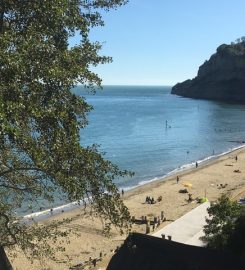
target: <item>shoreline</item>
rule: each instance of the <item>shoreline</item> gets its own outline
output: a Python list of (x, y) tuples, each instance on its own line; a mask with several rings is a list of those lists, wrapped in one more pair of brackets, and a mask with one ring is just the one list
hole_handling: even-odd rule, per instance
[[(157, 229), (161, 229), (170, 223), (179, 218), (200, 204), (195, 202), (187, 203), (188, 194), (179, 193), (179, 190), (184, 188), (185, 183), (192, 183), (192, 188), (188, 191), (193, 194), (193, 198), (203, 197), (205, 193), (210, 202), (217, 200), (223, 194), (229, 194), (232, 198), (245, 197), (245, 146), (240, 146), (239, 148), (231, 151), (218, 157), (199, 164), (198, 168), (193, 167), (172, 174), (158, 180), (137, 187), (125, 192), (122, 198), (125, 204), (129, 209), (131, 216), (138, 218), (142, 216), (146, 216), (151, 220), (159, 215), (163, 210), (166, 221), (161, 223)], [(102, 261), (98, 261), (98, 265), (95, 269), (105, 270), (114, 250), (123, 243), (126, 235), (121, 236), (117, 230), (113, 229), (110, 238), (104, 236), (102, 230), (102, 225), (101, 220), (95, 217), (83, 216), (81, 211), (82, 207), (77, 208), (51, 217), (40, 222), (46, 224), (54, 219), (59, 220), (66, 218), (72, 218), (72, 223), (61, 225), (61, 229), (67, 230), (69, 228), (79, 233), (79, 235), (69, 235), (70, 244), (63, 244), (66, 249), (65, 254), (57, 254), (58, 263), (45, 258), (42, 262), (35, 262), (31, 265), (20, 250), (18, 253), (18, 258), (12, 260), (14, 269), (25, 270), (44, 269), (44, 267), (54, 270), (65, 269), (85, 262), (92, 258), (100, 258), (100, 253), (103, 254)], [(145, 201), (146, 196), (154, 197), (156, 199), (162, 195), (162, 201), (152, 204), (146, 204)], [(145, 233), (145, 226), (133, 224), (132, 231)], [(227, 184), (224, 189), (219, 186), (222, 184)], [(176, 180), (177, 174), (179, 177), (179, 184)], [(20, 265), (25, 265), (25, 268), (21, 268)], [(234, 160), (237, 155), (238, 161)], [(234, 172), (239, 169), (239, 173)]]
[[(82, 207), (81, 201), (79, 202), (72, 202), (51, 208), (48, 208), (42, 211), (38, 211), (33, 213), (22, 216), (22, 220), (26, 223), (39, 222), (56, 216), (62, 214), (69, 212)], [(193, 163), (188, 163), (181, 166), (171, 171), (160, 177), (156, 177), (152, 179), (139, 182), (138, 185), (130, 187), (120, 188), (119, 191), (123, 189), (125, 193), (124, 197), (127, 197), (127, 193), (131, 193), (140, 188), (149, 185), (159, 182), (168, 181), (169, 179), (178, 175), (183, 175), (195, 169), (195, 162), (191, 162)], [(204, 158), (197, 161), (200, 167), (211, 165), (217, 161), (222, 157), (233, 153), (234, 152), (245, 149), (245, 144), (241, 145), (216, 155), (212, 155)]]
[(219, 154), (215, 155), (208, 156), (193, 162), (184, 164), (161, 176), (155, 177), (152, 179), (140, 181), (137, 185), (130, 187), (122, 188), (119, 190), (123, 189), (127, 192), (133, 190), (131, 189), (136, 189), (142, 186), (159, 181), (164, 181), (162, 180), (169, 178), (167, 177), (172, 177), (178, 175), (176, 174), (181, 174), (187, 171), (195, 169), (195, 163), (198, 162), (199, 166), (203, 166), (208, 165), (211, 161), (211, 163), (214, 162), (223, 156), (230, 154), (241, 149), (245, 149), (245, 144), (242, 144), (237, 147), (232, 148)]
[(177, 177), (177, 175), (181, 177), (187, 175), (195, 170), (195, 171), (206, 167), (211, 166), (223, 160), (222, 157), (226, 157), (231, 154), (235, 155), (239, 153), (244, 150), (245, 152), (245, 144), (244, 144), (240, 146), (224, 152), (215, 156), (210, 156), (196, 162), (199, 162), (198, 168), (195, 167), (195, 162), (189, 163), (190, 164), (185, 164), (180, 167), (181, 168), (187, 165), (193, 165), (189, 167), (181, 169), (182, 170), (175, 169), (164, 176), (158, 178), (154, 180), (151, 180), (147, 181), (141, 185), (140, 185), (133, 187), (129, 190), (125, 191), (125, 195), (132, 193), (137, 192), (137, 189), (143, 188), (149, 185), (154, 185), (154, 182), (157, 187), (160, 183), (160, 185), (166, 181), (171, 181), (175, 177)]

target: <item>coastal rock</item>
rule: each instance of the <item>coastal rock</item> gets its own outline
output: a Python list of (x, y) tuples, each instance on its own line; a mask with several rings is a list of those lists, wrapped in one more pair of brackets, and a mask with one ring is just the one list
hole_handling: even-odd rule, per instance
[(245, 103), (245, 41), (243, 38), (242, 41), (237, 43), (233, 43), (229, 45), (224, 44), (218, 47), (216, 53), (211, 56), (209, 60), (199, 67), (198, 74), (194, 79), (185, 81), (177, 84), (173, 87), (171, 93), (185, 97), (203, 99), (218, 100), (223, 101)]

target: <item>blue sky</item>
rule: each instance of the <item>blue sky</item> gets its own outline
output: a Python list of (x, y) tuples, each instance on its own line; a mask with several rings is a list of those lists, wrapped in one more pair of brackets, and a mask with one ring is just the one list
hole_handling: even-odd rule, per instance
[(102, 54), (108, 55), (113, 57), (113, 63), (99, 66), (95, 70), (103, 80), (103, 84), (108, 85), (171, 85), (196, 76), (199, 66), (213, 54), (218, 46), (224, 43), (228, 44), (238, 38), (245, 35), (245, 0), (131, 0), (128, 4), (116, 10), (112, 10), (104, 15), (105, 26), (93, 30), (91, 34), (91, 39), (103, 42), (103, 47)]

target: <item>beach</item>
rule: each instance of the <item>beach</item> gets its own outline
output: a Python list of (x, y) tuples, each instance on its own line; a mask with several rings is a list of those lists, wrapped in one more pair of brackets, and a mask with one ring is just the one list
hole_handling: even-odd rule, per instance
[[(163, 227), (177, 219), (192, 209), (199, 205), (195, 200), (188, 204), (188, 194), (184, 193), (179, 193), (179, 190), (184, 189), (186, 184), (193, 187), (187, 188), (194, 199), (206, 196), (210, 202), (217, 200), (223, 193), (228, 194), (235, 199), (245, 196), (245, 149), (241, 148), (221, 156), (217, 159), (208, 161), (190, 169), (186, 170), (138, 187), (124, 193), (123, 199), (131, 214), (137, 219), (141, 219), (142, 216), (147, 216), (147, 218), (153, 220), (154, 217), (159, 217), (162, 210), (166, 219), (155, 231)], [(102, 222), (97, 218), (92, 218), (88, 215), (83, 217), (79, 208), (74, 209), (41, 222), (47, 223), (52, 219), (72, 218), (72, 221), (68, 224), (64, 223), (61, 229), (65, 230), (69, 228), (80, 235), (71, 234), (69, 238), (71, 244), (65, 244), (66, 251), (63, 253), (56, 254), (56, 262), (45, 258), (42, 261), (31, 264), (19, 251), (17, 258), (11, 258), (14, 269), (68, 269), (76, 265), (83, 264), (91, 258), (92, 260), (98, 258), (102, 255), (102, 260), (97, 262), (97, 266), (92, 269), (105, 269), (115, 249), (123, 243), (126, 235), (121, 236), (117, 230), (113, 229), (110, 238), (104, 236), (102, 230)], [(132, 231), (145, 233), (146, 225), (132, 225)], [(147, 196), (153, 197), (156, 201), (159, 196), (162, 196), (162, 200), (153, 204), (146, 204), (145, 200)], [(179, 175), (179, 182), (175, 181)]]

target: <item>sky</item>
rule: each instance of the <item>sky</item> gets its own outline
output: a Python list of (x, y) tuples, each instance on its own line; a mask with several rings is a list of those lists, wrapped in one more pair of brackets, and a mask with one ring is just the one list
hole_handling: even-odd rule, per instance
[(105, 26), (94, 29), (91, 33), (91, 39), (99, 41), (103, 43), (103, 48), (101, 54), (107, 55), (113, 57), (113, 63), (101, 65), (93, 70), (101, 76), (104, 85), (172, 85), (195, 77), (199, 66), (213, 54), (218, 46), (224, 43), (229, 44), (245, 34), (245, 0), (129, 0), (128, 4), (115, 10), (112, 10), (104, 14)]

